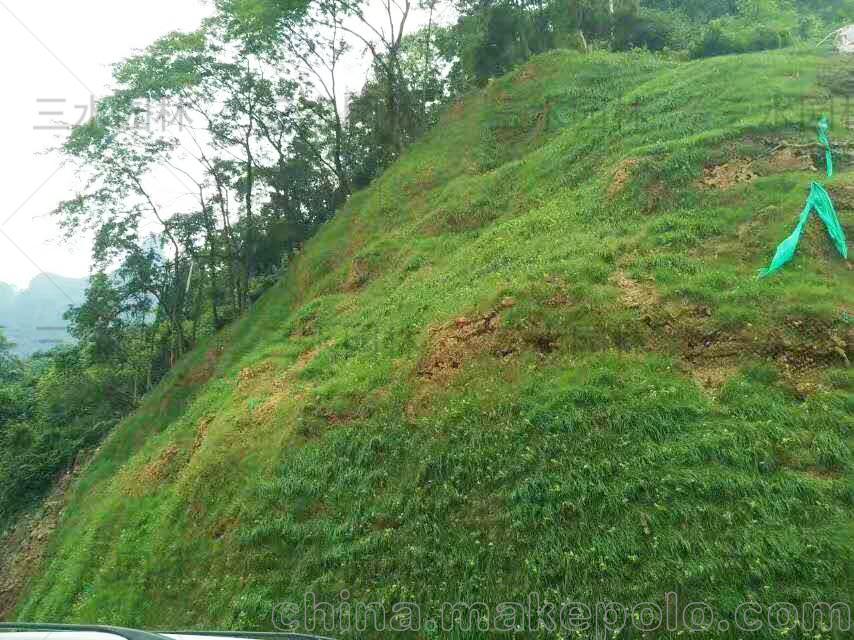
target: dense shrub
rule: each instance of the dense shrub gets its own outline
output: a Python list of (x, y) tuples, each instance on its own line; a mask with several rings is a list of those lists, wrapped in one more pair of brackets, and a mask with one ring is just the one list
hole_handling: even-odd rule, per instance
[(38, 354), (28, 361), (22, 362), (7, 357), (0, 364), (0, 529), (14, 521), (15, 515), (28, 508), (49, 491), (58, 474), (71, 467), (82, 451), (95, 447), (123, 414), (132, 407), (132, 399), (117, 394), (116, 373), (107, 368), (94, 366), (81, 357), (78, 347), (64, 347), (45, 354)]
[(753, 52), (757, 51), (777, 49), (789, 46), (794, 42), (793, 30), (789, 24), (772, 24), (752, 23), (744, 19), (736, 18), (723, 18), (711, 22), (699, 41), (691, 49), (691, 57), (700, 58), (721, 55)]
[(692, 38), (696, 36), (696, 29), (685, 15), (680, 12), (644, 8), (635, 16), (624, 16), (617, 22), (614, 35), (614, 48), (618, 50), (625, 50), (637, 47), (643, 47), (655, 52), (667, 49), (684, 50), (690, 47)]

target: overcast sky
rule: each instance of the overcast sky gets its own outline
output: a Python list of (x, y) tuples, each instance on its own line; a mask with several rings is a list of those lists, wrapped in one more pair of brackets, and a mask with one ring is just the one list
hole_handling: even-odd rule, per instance
[[(63, 2), (59, 0), (0, 0), (0, 76), (3, 82), (0, 107), (0, 280), (23, 288), (41, 272), (81, 278), (88, 274), (91, 243), (88, 237), (75, 238), (71, 243), (62, 239), (51, 211), (63, 200), (75, 194), (75, 173), (61, 166), (59, 155), (49, 151), (67, 136), (69, 127), (91, 118), (93, 102), (108, 93), (111, 82), (111, 65), (142, 49), (169, 31), (195, 29), (210, 12), (210, 3), (199, 0), (82, 0)], [(157, 205), (180, 207), (181, 199), (194, 192), (173, 172), (163, 172), (147, 177), (156, 183)], [(343, 93), (360, 89), (368, 69), (369, 59), (360, 43), (349, 53), (339, 77)], [(427, 22), (427, 12), (413, 10), (406, 28), (410, 33)], [(454, 13), (447, 7), (434, 15), (434, 22), (447, 22)], [(370, 5), (368, 15), (376, 13), (380, 25), (386, 20), (381, 4)]]
[[(58, 0), (0, 0), (0, 76), (3, 85), (0, 106), (0, 280), (23, 288), (39, 271), (79, 277), (88, 274), (89, 245), (85, 237), (69, 246), (59, 242), (59, 233), (48, 212), (73, 191), (74, 177), (70, 171), (59, 171), (59, 157), (44, 151), (57, 143), (65, 133), (37, 128), (55, 126), (56, 121), (76, 122), (89, 112), (93, 96), (103, 96), (110, 82), (110, 65), (172, 30), (196, 28), (208, 11), (202, 0), (78, 0), (70, 3)], [(38, 115), (42, 112), (63, 112), (59, 115)]]

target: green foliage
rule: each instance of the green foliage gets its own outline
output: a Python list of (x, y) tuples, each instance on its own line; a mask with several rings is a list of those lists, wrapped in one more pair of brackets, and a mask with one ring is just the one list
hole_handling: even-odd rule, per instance
[[(275, 599), (297, 599), (308, 589), (332, 598), (345, 585), (361, 600), (414, 600), (427, 609), (445, 600), (519, 601), (532, 591), (557, 598), (570, 587), (578, 599), (654, 600), (675, 587), (713, 603), (725, 617), (740, 600), (836, 601), (843, 596), (841, 568), (852, 549), (834, 532), (850, 525), (851, 420), (850, 339), (843, 305), (854, 293), (843, 266), (816, 250), (770, 283), (752, 279), (803, 197), (808, 171), (769, 171), (731, 189), (699, 189), (704, 169), (725, 156), (768, 164), (778, 139), (801, 136), (804, 98), (850, 94), (850, 74), (817, 55), (791, 52), (744, 56), (817, 39), (854, 16), (853, 0), (458, 1), (458, 22), (405, 34), (409, 3), (385, 2), (392, 33), (376, 26), (360, 1), (218, 0), (216, 14), (194, 33), (171, 33), (115, 67), (116, 91), (99, 102), (98, 117), (74, 130), (62, 150), (80, 168), (85, 189), (56, 210), (66, 234), (94, 231), (93, 276), (84, 301), (67, 313), (77, 345), (20, 362), (0, 334), (0, 522), (6, 524), (44, 495), (55, 478), (111, 434), (79, 482), (47, 563), (19, 607), (19, 616), (147, 626), (265, 627)], [(160, 99), (188, 105), (203, 122), (191, 154), (178, 136), (134, 130)], [(371, 73), (345, 109), (335, 86), (347, 43), (339, 33), (350, 33), (371, 57)], [(180, 171), (197, 202), (178, 212), (162, 211), (149, 182), (159, 170)], [(854, 184), (844, 162), (840, 186)], [(0, 311), (10, 294), (0, 287)]]
[[(110, 436), (78, 482), (47, 558), (16, 610), (18, 618), (100, 622), (144, 627), (269, 628), (273, 605), (311, 593), (334, 602), (345, 587), (354, 602), (416, 602), (426, 612), (445, 601), (522, 602), (533, 591), (553, 600), (662, 602), (665, 592), (689, 593), (728, 619), (740, 601), (835, 602), (848, 598), (851, 448), (850, 326), (840, 312), (854, 296), (849, 268), (837, 255), (810, 245), (773, 281), (754, 278), (800, 210), (814, 172), (784, 167), (722, 190), (699, 185), (707, 167), (739, 157), (763, 162), (777, 143), (814, 144), (814, 123), (798, 124), (804, 97), (821, 95), (819, 80), (835, 63), (816, 54), (784, 51), (676, 63), (648, 53), (546, 53), (447, 110), (438, 125), (348, 203), (288, 264), (286, 275), (230, 330), (202, 341)], [(854, 175), (844, 166), (829, 189), (850, 190)], [(850, 145), (851, 132), (835, 122), (833, 141)], [(842, 224), (851, 225), (851, 209), (839, 207)]]
[(737, 15), (724, 17), (711, 22), (701, 38), (694, 46), (691, 53), (696, 57), (705, 57), (736, 53), (743, 53), (787, 47), (795, 41), (797, 18), (793, 11), (787, 11), (777, 3), (771, 2), (758, 3), (744, 2)]
[(26, 362), (14, 362), (14, 369), (10, 372), (7, 360), (0, 355), (0, 473), (0, 524), (10, 525), (20, 512), (30, 508), (48, 492), (58, 474), (71, 468), (81, 452), (95, 447), (118, 419), (133, 406), (132, 400), (123, 394), (111, 370), (87, 361), (77, 347), (64, 347), (45, 354), (39, 354)]
[(618, 22), (614, 32), (613, 48), (620, 50), (626, 50), (634, 48), (644, 48), (655, 51), (687, 52), (693, 46), (702, 30), (699, 26), (680, 11), (665, 11), (643, 7), (636, 17)]
[(782, 48), (800, 42), (815, 43), (832, 30), (854, 21), (854, 1), (850, 0), (678, 0), (650, 0), (615, 2), (613, 16), (609, 11), (610, 3), (606, 0), (572, 0), (548, 2), (457, 2), (460, 16), (455, 28), (455, 49), (446, 58), (457, 61), (453, 74), (467, 82), (481, 85), (489, 79), (507, 72), (534, 54), (555, 48), (586, 49), (592, 46), (603, 46), (616, 50), (644, 48), (654, 51), (677, 51), (697, 58)]
[(6, 382), (16, 379), (20, 364), (17, 359), (11, 352), (14, 345), (9, 341), (0, 329), (0, 381)]

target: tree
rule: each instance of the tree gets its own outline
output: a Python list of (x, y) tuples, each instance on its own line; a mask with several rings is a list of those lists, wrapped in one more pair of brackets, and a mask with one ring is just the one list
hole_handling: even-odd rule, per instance
[(12, 353), (13, 344), (6, 337), (4, 333), (0, 329), (0, 384), (12, 381), (18, 378), (20, 371), (20, 362)]

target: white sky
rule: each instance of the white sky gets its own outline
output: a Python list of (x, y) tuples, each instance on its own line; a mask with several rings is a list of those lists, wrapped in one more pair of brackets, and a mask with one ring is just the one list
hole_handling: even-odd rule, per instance
[[(60, 164), (57, 154), (45, 154), (45, 150), (57, 144), (65, 134), (60, 131), (35, 130), (35, 126), (51, 126), (57, 121), (76, 122), (84, 113), (78, 105), (91, 105), (93, 95), (103, 97), (110, 82), (110, 65), (172, 30), (196, 28), (208, 10), (201, 0), (77, 0), (71, 3), (60, 0), (0, 0), (0, 79), (3, 98), (0, 102), (0, 247), (0, 280), (24, 287), (41, 271), (70, 276), (86, 276), (90, 257), (89, 244), (84, 237), (70, 245), (59, 242), (59, 233), (49, 212), (73, 192), (74, 176), (68, 169), (55, 174)], [(64, 116), (39, 116), (44, 111), (62, 111)], [(46, 99), (66, 102), (38, 103)]]
[[(67, 137), (68, 130), (56, 129), (57, 123), (78, 124), (91, 116), (93, 101), (108, 94), (111, 81), (111, 65), (139, 50), (170, 31), (195, 29), (211, 10), (205, 0), (77, 0), (71, 3), (58, 0), (0, 0), (0, 84), (3, 98), (0, 102), (0, 280), (23, 288), (41, 272), (77, 277), (88, 275), (91, 245), (88, 237), (75, 238), (70, 244), (62, 239), (51, 210), (75, 193), (75, 176), (71, 168), (61, 168), (59, 155), (49, 151)], [(178, 206), (189, 190), (174, 172), (162, 172), (149, 177), (156, 183), (157, 197), (166, 208)], [(369, 62), (361, 46), (355, 46), (339, 78), (344, 92), (358, 90), (363, 83)], [(408, 33), (426, 22), (426, 13), (414, 10), (408, 23)], [(449, 18), (441, 11), (434, 18), (438, 23)], [(368, 13), (379, 11), (375, 5)]]

